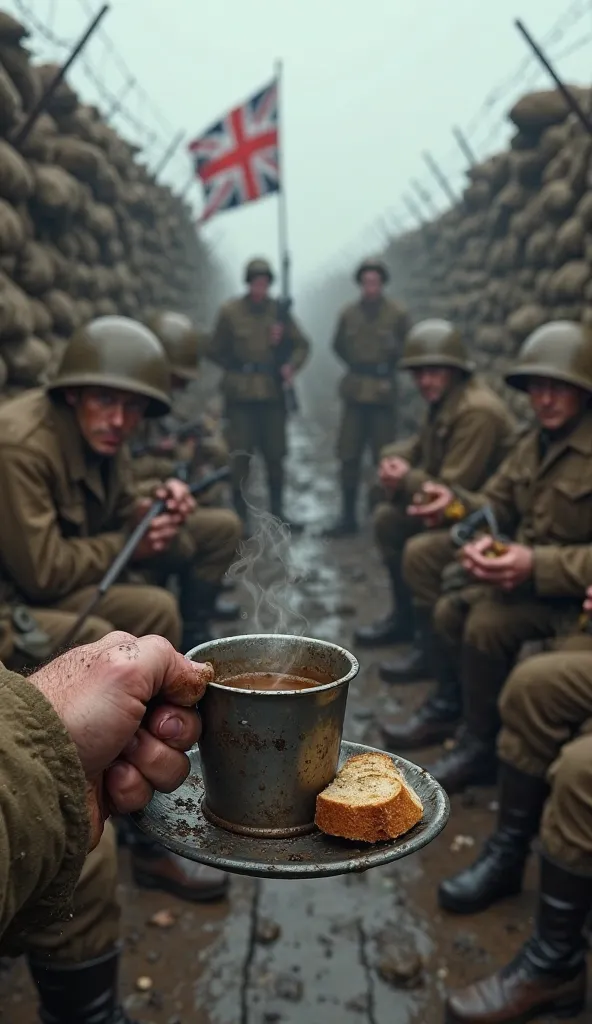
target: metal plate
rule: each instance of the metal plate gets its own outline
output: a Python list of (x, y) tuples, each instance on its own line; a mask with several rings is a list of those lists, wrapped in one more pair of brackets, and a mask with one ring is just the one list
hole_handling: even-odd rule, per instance
[[(308, 835), (287, 839), (255, 839), (230, 833), (210, 823), (201, 812), (203, 791), (198, 748), (190, 752), (192, 767), (190, 775), (182, 786), (172, 794), (156, 794), (148, 806), (133, 817), (138, 826), (148, 835), (171, 851), (184, 857), (234, 873), (273, 878), (321, 877), (363, 871), (404, 857), (419, 850), (433, 840), (446, 825), (449, 814), (449, 801), (443, 789), (424, 769), (398, 756), (389, 754), (395, 765), (420, 798), (424, 808), (424, 819), (397, 840), (372, 844), (347, 841), (327, 836), (316, 830)], [(376, 752), (376, 748), (342, 741), (339, 767), (351, 756), (369, 752)]]

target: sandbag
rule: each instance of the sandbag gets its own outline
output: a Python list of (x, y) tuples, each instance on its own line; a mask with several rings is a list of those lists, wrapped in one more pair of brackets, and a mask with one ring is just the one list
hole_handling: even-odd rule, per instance
[(37, 166), (34, 173), (35, 181), (35, 202), (43, 215), (55, 219), (62, 219), (73, 215), (79, 207), (81, 202), (81, 192), (78, 182), (67, 172), (56, 166)]
[(117, 235), (118, 227), (116, 216), (111, 207), (105, 204), (90, 201), (85, 206), (85, 216), (88, 229), (92, 233), (100, 240), (105, 240), (113, 238)]
[(567, 216), (574, 208), (576, 201), (576, 197), (573, 192), (568, 183), (564, 181), (553, 181), (546, 185), (541, 191), (539, 199), (542, 208), (549, 216), (554, 217)]
[[(53, 94), (46, 107), (49, 113), (58, 120), (60, 116), (71, 114), (76, 108), (78, 103), (78, 98), (76, 93), (65, 80), (62, 80)], [(39, 66), (38, 72), (43, 88), (47, 88), (60, 70), (59, 65), (55, 64), (44, 64)]]
[(39, 337), (44, 338), (52, 331), (53, 323), (53, 318), (46, 306), (40, 299), (34, 298), (30, 298), (29, 302), (32, 315), (33, 325), (32, 329), (34, 334)]
[(22, 101), (19, 93), (12, 80), (4, 68), (0, 64), (0, 127), (4, 132), (11, 128), (18, 122), (23, 110)]
[(0, 197), (13, 203), (17, 203), (30, 197), (33, 191), (33, 176), (28, 165), (21, 155), (6, 141), (0, 139)]
[[(520, 129), (531, 132), (534, 128), (542, 131), (550, 126), (563, 122), (571, 110), (562, 94), (557, 90), (533, 92), (522, 97), (515, 103), (509, 113), (510, 120)], [(585, 97), (587, 91), (573, 86), (568, 86), (579, 100)]]
[(50, 346), (44, 341), (31, 335), (21, 340), (4, 343), (2, 349), (2, 355), (7, 365), (9, 381), (13, 384), (28, 386), (33, 386), (45, 382), (45, 376), (51, 356)]
[(555, 242), (556, 258), (559, 264), (566, 262), (571, 259), (578, 258), (584, 255), (584, 248), (585, 232), (583, 223), (575, 216), (565, 221), (559, 228), (556, 233)]
[(42, 84), (38, 68), (34, 67), (30, 64), (28, 51), (23, 46), (0, 41), (0, 62), (13, 82), (20, 96), (24, 110), (30, 112), (37, 105), (42, 93)]
[(583, 296), (585, 287), (591, 276), (590, 266), (583, 260), (571, 260), (553, 274), (548, 286), (548, 290), (552, 301), (558, 303), (564, 301), (576, 301)]
[(37, 296), (49, 290), (53, 285), (55, 278), (55, 266), (51, 251), (44, 245), (34, 242), (27, 242), (19, 257), (15, 274), (16, 281), (29, 295)]
[(22, 23), (5, 11), (0, 11), (0, 43), (18, 44), (25, 38), (29, 36), (29, 31)]
[(536, 329), (546, 323), (549, 319), (548, 311), (543, 307), (536, 304), (524, 305), (515, 310), (507, 319), (507, 328), (516, 339), (523, 340)]
[(106, 163), (105, 158), (100, 149), (89, 143), (75, 138), (58, 135), (54, 141), (55, 146), (56, 162), (74, 177), (84, 182), (95, 183), (104, 172), (104, 168)]
[(0, 339), (19, 339), (30, 334), (33, 328), (33, 313), (28, 299), (24, 292), (3, 274), (0, 278)]
[(25, 228), (16, 210), (8, 203), (4, 200), (0, 198), (0, 252), (5, 254), (18, 253), (24, 246), (26, 239)]
[(57, 289), (52, 289), (43, 296), (43, 300), (53, 318), (53, 328), (55, 333), (60, 336), (69, 337), (78, 325), (78, 315), (76, 303), (68, 294)]

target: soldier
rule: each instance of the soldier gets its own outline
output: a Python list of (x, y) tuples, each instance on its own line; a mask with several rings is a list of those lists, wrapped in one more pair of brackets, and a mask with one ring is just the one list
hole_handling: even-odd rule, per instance
[(392, 440), (396, 432), (396, 393), (395, 378), (398, 360), (408, 326), (407, 313), (401, 305), (384, 297), (383, 290), (389, 279), (387, 267), (379, 257), (363, 260), (355, 272), (355, 280), (361, 291), (360, 299), (343, 310), (338, 322), (333, 342), (333, 351), (346, 364), (348, 371), (340, 386), (343, 408), (336, 455), (341, 462), (342, 513), (340, 521), (324, 535), (338, 538), (357, 533), (356, 509), (362, 459), (366, 448), (370, 449), (374, 463), (378, 464), (380, 449)]
[[(187, 518), (183, 532), (189, 536), (187, 543), (188, 558), (187, 571), (179, 575), (179, 598), (182, 617), (189, 621), (196, 606), (209, 610), (210, 617), (230, 621), (238, 617), (241, 608), (236, 603), (219, 599), (223, 578), (234, 557), (242, 532), (241, 522), (236, 513), (227, 508), (203, 507), (201, 502)], [(146, 420), (142, 425), (144, 453), (133, 457), (132, 468), (138, 495), (152, 495), (169, 479), (199, 477), (198, 462), (203, 467), (210, 462), (222, 465), (228, 462), (226, 445), (213, 437), (187, 437), (171, 445), (165, 431), (159, 430), (159, 421)], [(197, 368), (199, 355), (205, 348), (205, 343), (186, 315), (166, 311), (153, 317), (149, 323), (166, 351), (171, 368), (171, 380), (174, 396), (199, 376)], [(210, 639), (208, 621), (204, 612), (202, 636), (193, 639), (195, 643)], [(166, 584), (165, 574), (152, 574), (152, 582)], [(132, 446), (132, 456), (139, 448)]]
[[(411, 594), (402, 574), (403, 552), (411, 542), (423, 551), (427, 539), (424, 535), (413, 537), (421, 528), (419, 521), (408, 516), (406, 508), (416, 490), (430, 477), (449, 484), (474, 488), (481, 487), (506, 454), (515, 429), (514, 421), (502, 402), (487, 386), (474, 377), (474, 368), (457, 329), (449, 321), (430, 319), (418, 323), (408, 334), (400, 367), (411, 372), (417, 387), (428, 408), (420, 433), (406, 441), (388, 446), (381, 451), (380, 479), (389, 499), (376, 507), (374, 518), (376, 540), (391, 580), (394, 607), (387, 617), (356, 632), (356, 642), (365, 646), (413, 641), (416, 626), (418, 643), (409, 656), (381, 665), (380, 676), (387, 681), (411, 681), (430, 673), (434, 642), (430, 617), (440, 588), (431, 593), (422, 593), (414, 610)], [(429, 536), (431, 558), (437, 579), (451, 556), (448, 532), (443, 530)]]
[(296, 372), (304, 365), (311, 346), (294, 319), (288, 318), (287, 323), (279, 323), (279, 301), (270, 298), (268, 292), (274, 277), (269, 263), (263, 259), (253, 259), (246, 266), (245, 279), (248, 289), (246, 294), (225, 304), (220, 311), (208, 354), (225, 372), (222, 387), (226, 402), (227, 440), (232, 456), (234, 504), (244, 523), (248, 514), (243, 491), (248, 479), (250, 457), (258, 450), (262, 456), (266, 467), (271, 513), (284, 520), (283, 499), (284, 474), (283, 463), (286, 452), (286, 409), (285, 386), (291, 386)]
[[(202, 666), (188, 664), (166, 641), (153, 636), (139, 639), (119, 631), (92, 645), (72, 650), (26, 679), (0, 666), (3, 708), (0, 827), (1, 876), (0, 925), (2, 952), (16, 955), (26, 951), (42, 1002), (41, 1020), (48, 1024), (122, 1024), (129, 1022), (117, 1000), (117, 975), (120, 952), (116, 923), (119, 908), (109, 898), (115, 894), (115, 858), (111, 856), (111, 876), (101, 869), (104, 845), (112, 843), (108, 827), (100, 840), (106, 817), (112, 812), (124, 814), (144, 807), (155, 789), (170, 792), (185, 778), (189, 765), (184, 753), (199, 739), (199, 721), (194, 708), (204, 690)], [(97, 891), (101, 877), (110, 885), (102, 913)], [(149, 698), (160, 696), (159, 705), (147, 711)], [(91, 897), (91, 877), (96, 889)]]
[(434, 482), (423, 485), (428, 504), (415, 503), (409, 513), (435, 521), (456, 494), (468, 513), (488, 505), (502, 530), (514, 539), (502, 546), (490, 535), (464, 547), (462, 561), (471, 585), (440, 598), (434, 612), (435, 627), (450, 651), (459, 656), (465, 724), (457, 736), (457, 744), (430, 769), (450, 793), (493, 777), (496, 768), (495, 741), (498, 726), (497, 697), (524, 642), (571, 632), (586, 585), (592, 577), (592, 421), (592, 334), (589, 328), (570, 322), (556, 321), (539, 328), (525, 341), (514, 367), (505, 377), (509, 385), (527, 393), (538, 424), (523, 437), (480, 494)]
[[(502, 726), (498, 742), (500, 762), (500, 804), (497, 827), (474, 864), (439, 886), (439, 905), (455, 913), (470, 914), (480, 911), (502, 898), (520, 892), (530, 844), (540, 829), (542, 852), (535, 931), (510, 964), (489, 978), (449, 996), (447, 1020), (469, 1024), (511, 1024), (543, 1015), (575, 1016), (585, 1007), (587, 938), (583, 932), (592, 904), (592, 653), (571, 650), (528, 658), (513, 671), (504, 688), (500, 702)], [(592, 588), (588, 590), (587, 609), (592, 609)]]

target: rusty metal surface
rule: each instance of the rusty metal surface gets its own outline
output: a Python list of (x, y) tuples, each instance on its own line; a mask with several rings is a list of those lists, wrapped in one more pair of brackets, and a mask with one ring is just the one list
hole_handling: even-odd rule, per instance
[[(449, 804), (444, 791), (424, 769), (396, 755), (389, 755), (408, 783), (419, 796), (424, 807), (424, 818), (407, 833), (396, 840), (374, 844), (353, 843), (324, 835), (317, 830), (311, 834), (288, 839), (260, 839), (233, 834), (217, 827), (207, 820), (202, 812), (203, 784), (198, 750), (191, 751), (192, 770), (186, 782), (174, 794), (156, 794), (148, 807), (134, 818), (142, 830), (174, 852), (188, 858), (236, 873), (271, 878), (311, 878), (360, 872), (403, 858), (427, 845), (442, 831), (448, 818)], [(341, 746), (340, 766), (351, 756), (375, 750), (371, 747), (343, 741)]]

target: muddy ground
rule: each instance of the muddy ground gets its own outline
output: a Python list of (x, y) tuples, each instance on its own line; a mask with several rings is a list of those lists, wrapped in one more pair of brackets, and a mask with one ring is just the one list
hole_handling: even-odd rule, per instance
[[(495, 789), (476, 789), (453, 799), (450, 823), (438, 839), (414, 857), (360, 875), (322, 880), (258, 881), (234, 875), (228, 901), (210, 906), (189, 905), (164, 894), (137, 891), (130, 879), (126, 850), (121, 852), (121, 891), (124, 945), (121, 991), (128, 1014), (143, 1024), (427, 1024), (443, 1021), (442, 1003), (445, 987), (465, 984), (506, 962), (531, 931), (537, 865), (531, 864), (524, 893), (479, 916), (458, 918), (439, 912), (436, 899), (437, 881), (468, 863), (495, 822)], [(304, 535), (292, 541), (291, 555), (297, 578), (290, 588), (292, 609), (307, 620), (301, 631), (351, 647), (353, 627), (386, 611), (389, 591), (368, 531), (351, 541), (325, 543), (314, 532), (331, 518), (337, 499), (328, 438), (299, 432), (292, 445), (290, 514), (309, 523)], [(429, 684), (391, 687), (378, 681), (377, 665), (388, 651), (360, 652), (361, 673), (350, 689), (345, 735), (351, 740), (379, 745), (376, 722), (392, 714), (408, 711), (421, 700)], [(34, 994), (23, 963), (7, 968), (0, 979), (0, 1020), (28, 1024), (36, 1022)], [(266, 541), (264, 565), (258, 567), (264, 579), (278, 581), (277, 556), (285, 553), (281, 538), (275, 546)], [(147, 923), (154, 913), (165, 908), (172, 912), (173, 926), (162, 930)], [(256, 631), (252, 616), (242, 619), (238, 632)], [(423, 750), (415, 760), (427, 765), (436, 751)], [(137, 980), (146, 977), (152, 981), (149, 992), (138, 991)]]

